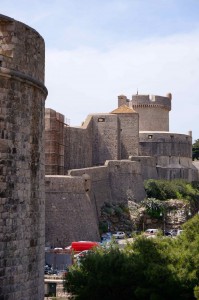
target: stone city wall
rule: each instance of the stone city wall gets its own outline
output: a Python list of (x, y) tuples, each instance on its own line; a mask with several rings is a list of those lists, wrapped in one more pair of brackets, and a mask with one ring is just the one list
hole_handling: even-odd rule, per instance
[(82, 169), (72, 170), (68, 171), (71, 176), (82, 176), (86, 173), (88, 175), (89, 187), (88, 187), (90, 194), (89, 194), (95, 207), (95, 209), (97, 216), (99, 216), (101, 211), (101, 208), (104, 204), (104, 202), (110, 202), (110, 203), (114, 201), (114, 199), (112, 199), (110, 186), (109, 179), (109, 170), (107, 166), (101, 166), (97, 167), (94, 167)]
[(44, 219), (45, 203), (44, 180), (45, 173), (44, 148), (44, 108), (47, 91), (43, 83), (44, 79), (44, 42), (41, 36), (33, 29), (10, 18), (0, 15), (0, 114), (0, 191), (0, 250), (1, 254), (0, 261), (1, 282), (0, 299), (20, 299), (39, 300), (44, 298), (43, 270), (44, 262)]
[(92, 166), (92, 127), (92, 119), (89, 115), (86, 121), (83, 126), (79, 127), (72, 127), (66, 126), (64, 130), (65, 148), (65, 175), (67, 172), (67, 170), (72, 169), (90, 167)]
[(133, 161), (137, 161), (140, 162), (141, 172), (143, 180), (154, 179), (158, 179), (157, 166), (157, 161), (156, 157), (142, 156), (132, 156), (129, 158)]
[(145, 195), (142, 176), (139, 162), (132, 162), (127, 159), (122, 161), (106, 161), (105, 166), (87, 168), (70, 170), (68, 176), (46, 176), (46, 246), (59, 247), (65, 247), (75, 240), (100, 240), (98, 227), (101, 208), (105, 202), (110, 203), (120, 203), (122, 202), (127, 204), (130, 200), (139, 202), (144, 199)]
[[(165, 157), (166, 160), (164, 164), (167, 167), (170, 163), (168, 160), (172, 159), (172, 157), (176, 157), (180, 159), (185, 158), (183, 163), (187, 163), (192, 161), (192, 140), (191, 136), (182, 134), (178, 134), (169, 132), (152, 132), (149, 131), (145, 132), (140, 132), (140, 142), (139, 155), (144, 156)], [(163, 164), (163, 162), (160, 163)]]
[(77, 169), (103, 165), (106, 160), (115, 160), (123, 158), (127, 158), (131, 155), (138, 155), (139, 138), (138, 113), (124, 114), (103, 114), (89, 115), (84, 123), (81, 127), (71, 127), (64, 123), (63, 115), (59, 114), (51, 109), (46, 109), (45, 124), (46, 122), (45, 135), (45, 147), (46, 169), (46, 175), (67, 174), (67, 171), (71, 169)]
[(195, 181), (199, 181), (199, 161), (195, 160), (194, 162), (193, 160), (193, 171), (195, 176), (194, 179)]
[(93, 128), (92, 143), (92, 147), (93, 165), (103, 165), (106, 160), (114, 159), (118, 159), (119, 150), (118, 148), (119, 142), (120, 144), (118, 133), (118, 126), (119, 128), (118, 120), (117, 116), (112, 114), (96, 114), (98, 115), (93, 115)]
[(99, 241), (100, 239), (98, 228), (98, 220), (96, 214), (95, 205), (91, 201), (89, 192), (86, 192), (85, 179), (81, 176), (46, 176), (46, 246), (57, 247), (68, 247), (72, 241), (85, 240), (94, 240)]
[(121, 114), (118, 114), (119, 122), (120, 127), (119, 128), (118, 132), (120, 139), (120, 154), (119, 158), (122, 159), (128, 159), (130, 155), (131, 156), (138, 155), (139, 143), (139, 115), (136, 113), (125, 113)]
[(146, 195), (144, 189), (143, 184), (143, 180), (141, 172), (141, 167), (140, 162), (125, 160), (119, 161), (110, 161), (106, 162), (107, 166), (109, 170), (109, 174), (110, 186), (112, 198), (114, 203), (119, 203), (123, 202), (127, 204), (127, 200), (132, 200), (136, 202), (139, 202), (144, 199)]
[(140, 141), (139, 156), (148, 156), (153, 157), (156, 161), (156, 167), (158, 179), (165, 179), (169, 180), (177, 178), (181, 178), (190, 181), (195, 180), (197, 177), (193, 168), (192, 159), (192, 140), (191, 136), (182, 134), (178, 134), (169, 132), (153, 132), (148, 131), (144, 132), (140, 132)]

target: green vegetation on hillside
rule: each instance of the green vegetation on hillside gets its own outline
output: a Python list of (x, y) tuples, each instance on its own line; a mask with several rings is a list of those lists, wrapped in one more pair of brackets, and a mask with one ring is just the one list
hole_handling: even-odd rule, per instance
[(199, 198), (199, 184), (195, 182), (191, 183), (181, 179), (177, 179), (169, 181), (167, 180), (159, 180), (149, 179), (151, 180), (146, 180), (144, 183), (145, 190), (148, 198), (155, 198), (160, 200), (177, 199), (198, 200)]
[(145, 206), (146, 212), (150, 217), (158, 219), (161, 218), (161, 213), (164, 213), (165, 211), (165, 207), (163, 201), (153, 198), (146, 198), (148, 199), (144, 199), (141, 203), (141, 204), (144, 208)]
[(184, 231), (178, 238), (170, 238), (161, 236), (154, 239), (148, 239), (145, 237), (139, 237), (135, 239), (134, 243), (128, 244), (125, 249), (121, 250), (114, 246), (108, 249), (99, 249), (87, 255), (82, 259), (81, 264), (75, 264), (64, 278), (64, 288), (73, 295), (72, 299), (80, 300), (89, 299), (104, 300), (121, 299), (125, 300), (129, 299), (158, 300), (179, 299), (177, 300), (190, 299), (197, 299), (199, 281), (199, 217), (197, 214), (183, 226)]
[(198, 139), (193, 143), (192, 148), (192, 159), (194, 160), (196, 160), (194, 159), (199, 160), (199, 139)]

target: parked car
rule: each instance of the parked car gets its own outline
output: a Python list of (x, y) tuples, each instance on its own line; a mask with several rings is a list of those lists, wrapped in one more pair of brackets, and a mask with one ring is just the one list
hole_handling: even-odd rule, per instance
[(174, 229), (170, 230), (171, 235), (174, 236), (180, 235), (183, 231), (184, 230), (178, 229)]
[(117, 239), (124, 239), (126, 236), (124, 232), (119, 231), (115, 233), (113, 235), (111, 235)]
[(160, 232), (159, 229), (147, 229), (146, 231), (145, 229), (144, 235), (147, 236), (155, 236)]
[(111, 232), (104, 232), (106, 233), (102, 233), (101, 238), (104, 239), (102, 238), (111, 239), (112, 235)]
[(112, 238), (112, 234), (109, 232), (105, 232), (107, 233), (103, 233), (101, 236), (101, 244), (102, 244), (106, 243), (111, 242)]
[(168, 230), (165, 230), (163, 233), (164, 236), (167, 236), (172, 237), (172, 232)]
[(176, 236), (178, 231), (178, 229), (171, 229), (170, 232), (172, 236)]
[(177, 234), (178, 235), (179, 235), (185, 230), (182, 230), (178, 229)]
[(75, 241), (71, 243), (71, 251), (78, 251), (80, 252), (85, 250), (89, 250), (95, 247), (98, 247), (99, 246), (99, 242), (87, 241)]
[(55, 252), (62, 252), (63, 248), (59, 247), (56, 247), (52, 250)]

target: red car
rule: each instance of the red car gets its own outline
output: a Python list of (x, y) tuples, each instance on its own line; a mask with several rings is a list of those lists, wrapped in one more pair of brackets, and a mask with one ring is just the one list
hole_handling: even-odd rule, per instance
[(72, 242), (71, 245), (71, 250), (75, 251), (79, 251), (80, 252), (85, 250), (89, 250), (93, 248), (94, 247), (100, 246), (99, 245), (99, 243), (98, 242), (88, 241), (79, 241), (75, 242)]

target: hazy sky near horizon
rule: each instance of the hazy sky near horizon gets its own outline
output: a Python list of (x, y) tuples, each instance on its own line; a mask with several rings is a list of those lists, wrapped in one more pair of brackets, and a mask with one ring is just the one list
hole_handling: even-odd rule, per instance
[(169, 92), (173, 94), (172, 105), (172, 112), (170, 112), (170, 132), (186, 133), (191, 129), (193, 133), (193, 141), (199, 138), (199, 130), (198, 126), (199, 110), (199, 0), (41, 0), (1, 0), (0, 13), (25, 23), (38, 31), (45, 38), (46, 50), (46, 78), (45, 83), (49, 93), (45, 105), (65, 115), (70, 121), (70, 125), (80, 125), (90, 113), (107, 113), (117, 108), (117, 95), (124, 94), (130, 99), (138, 90), (139, 94), (154, 94), (164, 96)]

